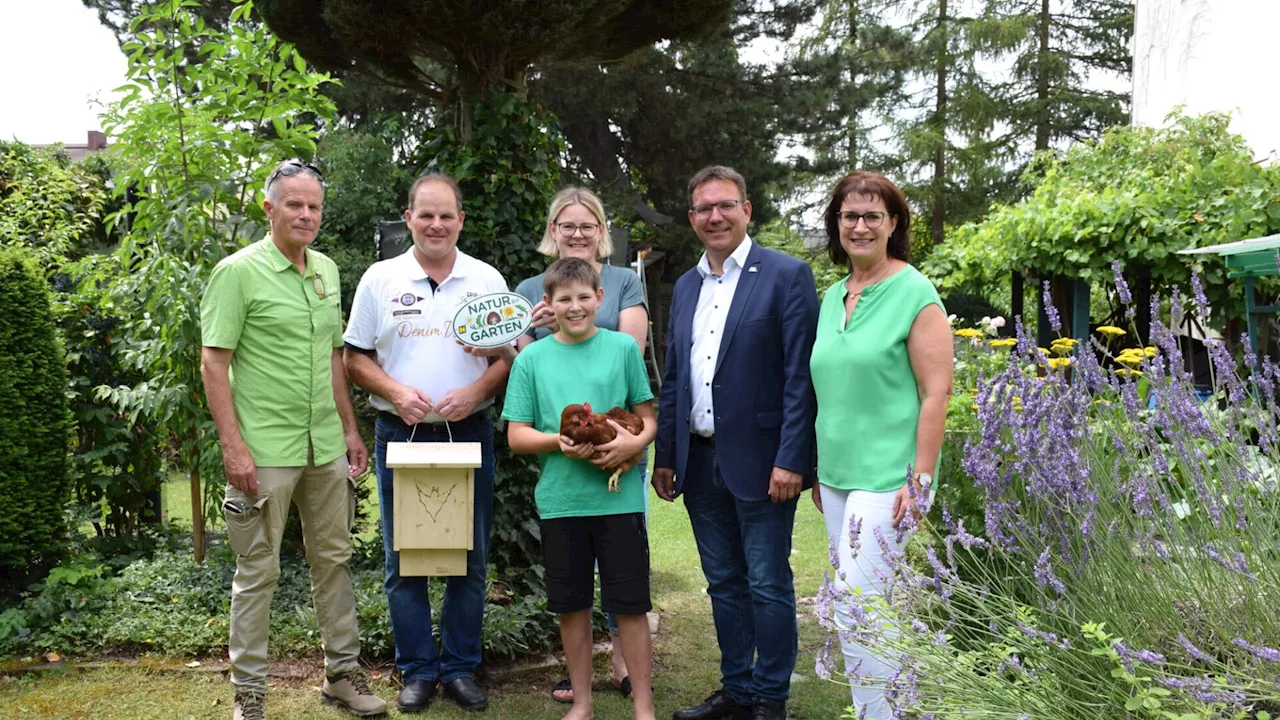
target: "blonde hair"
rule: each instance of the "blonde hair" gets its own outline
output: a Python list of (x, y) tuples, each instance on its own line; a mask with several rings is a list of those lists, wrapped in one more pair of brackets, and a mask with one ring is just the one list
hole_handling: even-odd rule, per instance
[(613, 245), (603, 205), (598, 196), (588, 189), (570, 186), (562, 189), (553, 197), (549, 209), (543, 236), (537, 250), (544, 255), (551, 257), (558, 257), (558, 246), (552, 232), (552, 228), (556, 219), (564, 209), (572, 205), (581, 205), (594, 215), (600, 226), (600, 232), (597, 251), (597, 259), (610, 256), (613, 252)]

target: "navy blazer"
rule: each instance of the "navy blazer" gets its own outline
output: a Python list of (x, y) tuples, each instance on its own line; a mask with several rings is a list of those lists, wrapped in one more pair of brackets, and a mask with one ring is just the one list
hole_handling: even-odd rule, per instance
[[(767, 499), (771, 472), (774, 466), (803, 474), (808, 487), (814, 473), (816, 401), (810, 378), (810, 357), (816, 334), (819, 305), (813, 273), (806, 262), (753, 243), (741, 272), (727, 316), (712, 385), (717, 460), (726, 485), (736, 497), (746, 500)], [(660, 393), (655, 467), (675, 469), (675, 495), (681, 494), (688, 458), (692, 404), (690, 384), (693, 317), (702, 285), (702, 277), (695, 266), (676, 281), (670, 314), (663, 382)]]

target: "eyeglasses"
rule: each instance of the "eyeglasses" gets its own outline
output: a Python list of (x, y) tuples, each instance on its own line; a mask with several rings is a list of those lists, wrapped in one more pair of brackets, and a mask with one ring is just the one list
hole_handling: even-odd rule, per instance
[(889, 214), (878, 211), (873, 211), (865, 213), (860, 213), (849, 211), (836, 213), (841, 227), (851, 229), (857, 226), (859, 220), (863, 220), (867, 229), (875, 229), (881, 226)]
[(743, 200), (724, 200), (716, 203), (710, 203), (702, 204), (692, 207), (691, 210), (696, 217), (701, 218), (705, 218), (709, 217), (714, 209), (718, 209), (721, 215), (727, 215), (735, 210), (738, 206), (742, 204)]
[(575, 224), (573, 223), (557, 223), (555, 226), (560, 234), (565, 237), (572, 237), (575, 233), (580, 232), (583, 238), (589, 239), (595, 236), (600, 228), (600, 224), (590, 223)]
[(295, 159), (291, 159), (283, 162), (269, 175), (265, 184), (269, 188), (281, 177), (291, 177), (303, 172), (308, 172), (312, 174), (323, 184), (324, 180), (323, 175), (318, 168), (311, 164)]

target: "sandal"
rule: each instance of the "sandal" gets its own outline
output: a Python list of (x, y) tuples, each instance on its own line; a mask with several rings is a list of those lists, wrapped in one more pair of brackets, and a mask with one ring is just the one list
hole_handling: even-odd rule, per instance
[(623, 678), (620, 682), (611, 683), (615, 689), (617, 689), (624, 698), (629, 698), (631, 694), (631, 682), (629, 676)]
[(553, 699), (562, 703), (573, 703), (573, 692), (571, 682), (567, 677), (557, 683), (553, 688), (552, 695)]

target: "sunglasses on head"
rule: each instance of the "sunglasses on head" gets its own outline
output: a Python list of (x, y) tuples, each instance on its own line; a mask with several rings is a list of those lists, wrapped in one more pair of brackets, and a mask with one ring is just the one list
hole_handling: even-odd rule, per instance
[(269, 176), (266, 183), (268, 187), (281, 177), (291, 177), (305, 171), (311, 171), (323, 184), (323, 175), (318, 168), (311, 164), (300, 161), (295, 159), (286, 161), (280, 164)]

